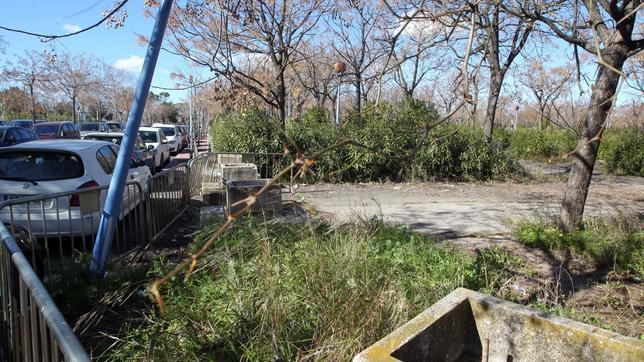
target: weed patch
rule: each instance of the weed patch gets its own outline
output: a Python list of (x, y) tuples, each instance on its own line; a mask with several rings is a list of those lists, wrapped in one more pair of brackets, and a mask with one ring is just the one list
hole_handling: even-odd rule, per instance
[[(461, 286), (494, 294), (498, 287), (497, 281), (509, 278), (508, 270), (515, 261), (497, 250), (490, 254), (486, 251), (476, 258), (434, 245), (432, 241), (403, 227), (388, 227), (377, 221), (334, 229), (323, 223), (311, 222), (302, 226), (268, 223), (246, 219), (229, 230), (200, 260), (196, 272), (186, 281), (178, 277), (166, 284), (162, 291), (166, 305), (165, 315), (159, 315), (155, 305), (149, 312), (144, 325), (132, 328), (108, 354), (110, 359), (217, 360), (292, 360), (304, 358), (346, 360), (418, 314), (454, 289)], [(163, 274), (171, 265), (159, 260), (153, 269), (153, 274)], [(193, 246), (199, 247), (211, 230), (206, 229)]]

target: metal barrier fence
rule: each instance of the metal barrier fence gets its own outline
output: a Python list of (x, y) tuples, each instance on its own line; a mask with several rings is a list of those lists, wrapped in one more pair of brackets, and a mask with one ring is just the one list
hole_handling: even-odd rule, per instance
[(159, 173), (148, 179), (147, 186), (146, 211), (147, 216), (145, 225), (141, 225), (145, 230), (148, 241), (152, 241), (164, 231), (169, 226), (190, 206), (191, 190), (191, 184), (190, 180), (191, 174), (190, 166), (184, 163)]
[(89, 361), (89, 357), (56, 306), (20, 248), (5, 226), (0, 224), (1, 243), (0, 248), (0, 304), (2, 308), (0, 334), (0, 361)]
[[(104, 206), (108, 185), (65, 192), (16, 198), (0, 203), (0, 220), (6, 226), (29, 261), (36, 273), (47, 286), (61, 278), (70, 270), (78, 271), (78, 265), (89, 258), (100, 220), (101, 211)], [(145, 229), (138, 226), (145, 223), (145, 190), (138, 182), (129, 182), (124, 191), (113, 249), (117, 253), (126, 251), (146, 240)]]

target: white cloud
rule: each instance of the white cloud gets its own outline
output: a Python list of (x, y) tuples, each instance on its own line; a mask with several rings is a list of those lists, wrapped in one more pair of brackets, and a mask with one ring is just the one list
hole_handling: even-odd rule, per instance
[(114, 67), (117, 69), (136, 73), (140, 72), (141, 69), (144, 62), (144, 59), (140, 57), (135, 55), (131, 55), (130, 57), (126, 58), (119, 59), (114, 63)]
[(76, 32), (81, 30), (81, 28), (79, 25), (73, 24), (64, 24), (63, 27), (66, 30), (70, 32)]

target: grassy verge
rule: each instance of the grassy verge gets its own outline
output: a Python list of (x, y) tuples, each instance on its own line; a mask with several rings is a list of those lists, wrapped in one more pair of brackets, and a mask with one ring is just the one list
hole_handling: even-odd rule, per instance
[(514, 232), (517, 240), (527, 246), (564, 254), (574, 259), (580, 259), (591, 263), (598, 269), (608, 268), (615, 272), (628, 274), (641, 278), (644, 274), (644, 231), (642, 223), (635, 217), (621, 215), (610, 219), (590, 218), (585, 221), (583, 227), (578, 231), (567, 234), (560, 231), (554, 222), (522, 221), (516, 224)]
[[(124, 337), (104, 356), (114, 360), (146, 359), (175, 360), (292, 360), (307, 357), (318, 359), (346, 360), (428, 307), (457, 287), (461, 286), (494, 294), (511, 277), (508, 271), (517, 261), (498, 250), (482, 252), (475, 257), (438, 247), (425, 237), (399, 227), (387, 227), (378, 222), (338, 229), (330, 229), (327, 225), (316, 223), (294, 226), (246, 220), (234, 227), (200, 260), (197, 272), (186, 281), (176, 278), (162, 289), (167, 309), (162, 317), (154, 306), (150, 308), (144, 324), (124, 329)], [(173, 265), (159, 260), (152, 273), (160, 274)], [(206, 229), (194, 247), (198, 246), (216, 225)]]

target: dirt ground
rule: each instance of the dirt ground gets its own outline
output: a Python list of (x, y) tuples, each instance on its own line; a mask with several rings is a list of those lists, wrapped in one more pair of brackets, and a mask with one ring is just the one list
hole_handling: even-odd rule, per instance
[[(532, 163), (523, 165), (533, 176), (533, 180), (525, 183), (402, 183), (340, 185), (336, 184), (300, 185), (289, 198), (301, 202), (333, 222), (342, 223), (359, 218), (381, 217), (385, 222), (408, 225), (412, 230), (428, 234), (440, 242), (474, 253), (478, 249), (498, 247), (524, 260), (525, 264), (509, 287), (524, 295), (525, 300), (540, 301), (555, 305), (566, 305), (579, 312), (577, 319), (605, 326), (623, 334), (638, 337), (644, 334), (644, 289), (639, 278), (625, 280), (606, 271), (585, 267), (583, 261), (577, 262), (575, 270), (564, 266), (563, 256), (525, 247), (514, 240), (511, 235), (512, 221), (521, 218), (551, 218), (557, 215), (563, 197), (566, 175), (570, 168), (565, 165), (550, 165)], [(605, 216), (627, 213), (644, 220), (644, 178), (603, 175), (599, 172), (593, 176), (584, 216)]]

